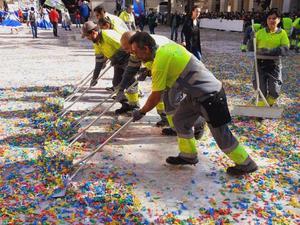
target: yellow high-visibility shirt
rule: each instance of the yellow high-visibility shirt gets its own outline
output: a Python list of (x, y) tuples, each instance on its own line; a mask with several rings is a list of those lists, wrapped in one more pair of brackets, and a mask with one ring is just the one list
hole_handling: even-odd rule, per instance
[(272, 33), (270, 32), (265, 28), (260, 30), (256, 33), (257, 45), (257, 49), (261, 49), (263, 48), (268, 49), (272, 49), (285, 46), (289, 47), (289, 40), (285, 30), (284, 30), (280, 28), (275, 32)]
[(119, 15), (119, 19), (120, 18), (126, 23), (130, 23), (135, 22), (135, 19), (133, 13), (129, 13), (125, 10)]
[(102, 55), (107, 58), (110, 59), (121, 47), (120, 43), (121, 35), (117, 32), (114, 30), (102, 30), (101, 33), (101, 39), (99, 43), (95, 43), (93, 46), (95, 51), (95, 55)]
[(117, 31), (118, 33), (122, 34), (127, 31), (128, 31), (128, 27), (127, 26), (122, 19), (117, 16), (107, 13), (106, 14), (106, 15), (110, 20), (111, 21), (113, 26), (113, 30)]
[(151, 71), (152, 77), (152, 91), (162, 91), (167, 88), (171, 88), (174, 84), (190, 60), (192, 56), (192, 54), (186, 50), (183, 46), (175, 43), (171, 43), (162, 46), (157, 49), (153, 62)]

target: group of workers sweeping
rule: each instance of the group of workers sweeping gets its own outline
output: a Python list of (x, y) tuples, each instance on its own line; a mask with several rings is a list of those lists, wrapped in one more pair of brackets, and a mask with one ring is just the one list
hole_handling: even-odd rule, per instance
[[(206, 123), (219, 148), (234, 162), (234, 166), (228, 167), (226, 171), (230, 175), (242, 175), (251, 173), (257, 170), (258, 166), (243, 146), (232, 133), (228, 126), (231, 121), (231, 116), (228, 108), (226, 94), (222, 84), (205, 65), (183, 46), (174, 42), (163, 36), (157, 35), (151, 35), (145, 32), (129, 30), (125, 23), (117, 17), (105, 12), (104, 7), (98, 6), (94, 9), (98, 22), (97, 24), (91, 21), (84, 23), (82, 30), (82, 36), (93, 42), (95, 53), (95, 66), (90, 83), (90, 87), (97, 85), (101, 71), (109, 60), (113, 70), (112, 87), (106, 89), (115, 93), (115, 101), (121, 103), (121, 107), (114, 112), (118, 115), (131, 112), (131, 120), (126, 123), (139, 121), (150, 111), (155, 107), (161, 119), (156, 126), (170, 126), (161, 132), (166, 135), (177, 135), (179, 155), (167, 157), (166, 162), (173, 165), (195, 165), (198, 161), (196, 140), (201, 140)], [(282, 83), (281, 66), (280, 56), (287, 54), (289, 46), (289, 40), (285, 31), (278, 27), (280, 20), (279, 14), (274, 10), (270, 10), (267, 15), (267, 26), (256, 33), (255, 44), (257, 62), (255, 63), (257, 72), (253, 80), (255, 89), (260, 90), (260, 94), (257, 98), (257, 108), (267, 106), (271, 108), (275, 107)], [(151, 92), (143, 106), (139, 108), (139, 82), (145, 80), (147, 76), (152, 78)]]

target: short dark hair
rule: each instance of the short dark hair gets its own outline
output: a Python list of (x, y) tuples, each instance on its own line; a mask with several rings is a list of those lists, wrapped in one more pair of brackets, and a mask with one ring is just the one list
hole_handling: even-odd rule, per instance
[(129, 40), (129, 44), (130, 44), (136, 43), (140, 49), (144, 48), (146, 45), (151, 51), (156, 47), (156, 43), (155, 41), (151, 36), (149, 33), (145, 32), (138, 32), (140, 31), (136, 32)]
[(274, 8), (270, 9), (269, 13), (268, 11), (266, 15), (266, 19), (271, 15), (275, 14), (277, 18), (281, 18), (281, 16), (277, 9)]
[(194, 5), (191, 10), (192, 13), (195, 9), (200, 8), (198, 5)]
[(95, 7), (93, 11), (96, 12), (101, 13), (101, 12), (105, 13), (106, 12), (103, 6), (101, 5), (99, 5)]
[(100, 18), (98, 21), (98, 25), (101, 26), (106, 24), (110, 24), (112, 26), (113, 25), (111, 21), (108, 17), (104, 18)]

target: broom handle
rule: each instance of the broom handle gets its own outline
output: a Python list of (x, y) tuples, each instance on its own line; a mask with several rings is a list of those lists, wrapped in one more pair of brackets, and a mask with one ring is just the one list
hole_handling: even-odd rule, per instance
[[(73, 102), (60, 113), (61, 116), (64, 116), (73, 105), (80, 100), (80, 98), (92, 87), (87, 87), (83, 93), (75, 99), (75, 101)], [(107, 67), (97, 79), (98, 80), (113, 66), (108, 66), (110, 67)]]
[(260, 89), (260, 83), (258, 70), (257, 57), (257, 52), (256, 39), (256, 35), (254, 27), (254, 21), (252, 18), (252, 30), (254, 33), (253, 43), (254, 47), (254, 57), (255, 71), (256, 79), (257, 91), (258, 93), (256, 97), (256, 105), (257, 105), (259, 97), (260, 95), (266, 105), (269, 106), (269, 105), (265, 97)]
[[(117, 135), (133, 121), (133, 118), (130, 118), (127, 122), (114, 133), (108, 138), (99, 146), (92, 152), (81, 160), (72, 165), (74, 166), (73, 167), (85, 161), (87, 162), (91, 157), (99, 151), (113, 138)], [(69, 181), (73, 179), (82, 168), (85, 164), (83, 164), (76, 170), (70, 178)]]
[[(76, 125), (74, 126), (78, 126), (82, 120), (97, 108), (100, 106), (113, 96), (113, 95), (118, 93), (118, 91), (115, 91), (112, 93), (101, 102), (99, 103), (94, 107), (83, 115), (76, 121)], [(126, 89), (129, 89), (135, 86), (138, 82), (137, 80), (132, 84), (131, 84), (129, 88)]]
[(94, 70), (92, 70), (87, 76), (87, 77), (82, 80), (76, 87), (75, 91), (69, 96), (64, 100), (67, 101), (68, 101), (74, 97), (79, 91), (83, 86), (84, 88), (84, 84), (85, 86), (92, 78), (91, 76), (89, 79), (89, 77)]
[(89, 115), (96, 109), (103, 104), (115, 94), (117, 93), (115, 92), (113, 92), (102, 101), (95, 106), (90, 110), (89, 110), (84, 114), (76, 121), (76, 125), (74, 126), (78, 126), (83, 119)]
[(87, 126), (84, 129), (74, 136), (69, 139), (74, 139), (69, 145), (68, 147), (70, 147), (81, 137), (83, 133), (87, 130), (93, 125), (95, 125), (93, 124), (97, 122), (96, 121), (100, 119), (107, 111), (115, 105), (117, 101), (115, 99), (114, 102), (108, 107), (96, 118)]

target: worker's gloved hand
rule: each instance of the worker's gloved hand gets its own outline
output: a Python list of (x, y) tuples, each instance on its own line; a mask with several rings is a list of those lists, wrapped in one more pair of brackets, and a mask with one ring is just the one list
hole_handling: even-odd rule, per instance
[(97, 83), (97, 79), (95, 79), (93, 78), (90, 83), (90, 87), (92, 87), (96, 85)]
[(132, 112), (133, 122), (137, 121), (141, 119), (145, 116), (145, 113), (143, 113), (139, 110), (135, 110)]
[(139, 76), (137, 78), (138, 81), (144, 81), (148, 75), (149, 77), (151, 73), (152, 72), (147, 69), (147, 68), (143, 68), (139, 70)]
[(258, 51), (259, 54), (265, 54), (269, 52), (269, 49), (265, 48), (260, 48)]
[(125, 95), (124, 90), (119, 90), (116, 96), (115, 100), (119, 102), (123, 102), (127, 100), (126, 96)]

